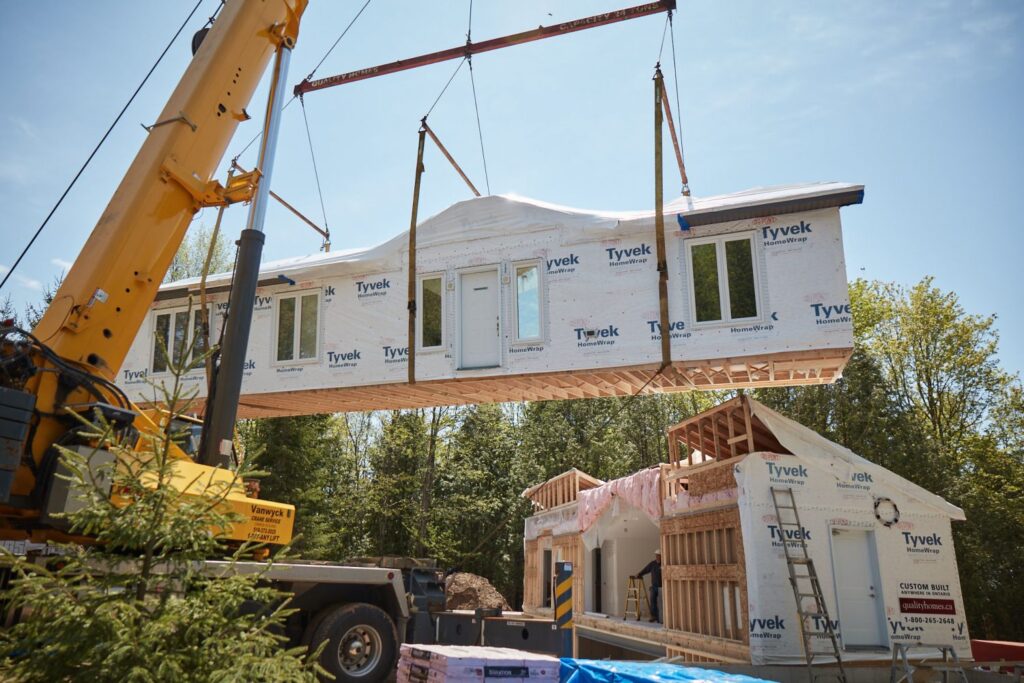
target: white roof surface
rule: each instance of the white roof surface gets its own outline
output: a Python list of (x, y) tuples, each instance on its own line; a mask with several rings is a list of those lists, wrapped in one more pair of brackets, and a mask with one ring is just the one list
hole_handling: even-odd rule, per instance
[(837, 478), (848, 480), (853, 470), (869, 473), (875, 481), (884, 483), (940, 511), (955, 520), (962, 521), (966, 519), (962, 509), (891, 471), (867, 460), (848, 449), (827, 439), (810, 429), (772, 410), (754, 399), (750, 399), (751, 411), (790, 453), (814, 466), (830, 470)]
[[(652, 220), (654, 209), (635, 211), (600, 211), (572, 208), (515, 195), (491, 195), (458, 202), (420, 223), (417, 230), (418, 245), (422, 247), (453, 242), (462, 242), (515, 232), (526, 233), (538, 230), (547, 230), (556, 225), (564, 229), (588, 232), (634, 227), (635, 223)], [(747, 189), (741, 192), (705, 197), (680, 197), (665, 204), (666, 219), (674, 220), (677, 215), (704, 214), (786, 201), (809, 200), (864, 190), (862, 185), (838, 182), (819, 182)], [(399, 256), (407, 244), (407, 230), (374, 247), (342, 250), (287, 258), (262, 263), (261, 279), (340, 265), (371, 262)], [(196, 277), (163, 284), (160, 291), (198, 288), (200, 278)], [(230, 273), (208, 275), (207, 286), (225, 285), (232, 278)]]

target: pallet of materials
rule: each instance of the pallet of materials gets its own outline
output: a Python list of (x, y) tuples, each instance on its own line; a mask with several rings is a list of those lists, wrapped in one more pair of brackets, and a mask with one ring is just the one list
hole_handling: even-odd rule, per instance
[(445, 680), (454, 683), (465, 683), (502, 680), (511, 683), (557, 683), (559, 676), (559, 660), (552, 656), (521, 651), (508, 648), (469, 646), (435, 645), (416, 645), (402, 644), (396, 683), (438, 683)]

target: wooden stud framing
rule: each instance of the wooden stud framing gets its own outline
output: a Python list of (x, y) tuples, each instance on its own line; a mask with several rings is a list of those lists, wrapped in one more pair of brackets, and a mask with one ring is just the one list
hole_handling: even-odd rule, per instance
[[(242, 395), (239, 404), (239, 418), (287, 416), (317, 413), (397, 409), (529, 400), (575, 399), (631, 395), (638, 392), (658, 369), (658, 363), (611, 368), (508, 376), (438, 380), (417, 380), (415, 384), (397, 382), (378, 385), (301, 390)], [(775, 382), (793, 385), (829, 383), (838, 378), (852, 351), (848, 348), (769, 354), (753, 358), (673, 361), (670, 372), (666, 370), (647, 386), (643, 393), (687, 391), (688, 390), (770, 386)], [(772, 376), (748, 371), (751, 363), (758, 363), (772, 369)], [(199, 399), (194, 406), (201, 411), (203, 401)]]

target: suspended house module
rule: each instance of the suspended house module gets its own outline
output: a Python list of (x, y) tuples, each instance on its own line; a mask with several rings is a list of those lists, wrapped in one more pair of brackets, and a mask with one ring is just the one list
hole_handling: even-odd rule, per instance
[[(250, 417), (518, 400), (541, 400), (626, 395), (638, 392), (828, 383), (838, 378), (853, 348), (839, 208), (863, 201), (863, 185), (820, 183), (760, 189), (708, 198), (681, 198), (666, 205), (670, 363), (663, 367), (654, 212), (594, 212), (567, 208), (512, 196), (489, 196), (461, 202), (422, 222), (417, 229), (416, 274), (415, 383), (408, 382), (408, 238), (406, 232), (376, 247), (293, 258), (263, 264), (238, 415)], [(167, 377), (167, 358), (179, 358), (197, 330), (199, 279), (164, 284), (117, 381), (142, 404), (153, 395), (147, 381)], [(207, 278), (214, 340), (227, 306), (230, 273)], [(204, 371), (198, 366), (185, 379), (205, 390)]]

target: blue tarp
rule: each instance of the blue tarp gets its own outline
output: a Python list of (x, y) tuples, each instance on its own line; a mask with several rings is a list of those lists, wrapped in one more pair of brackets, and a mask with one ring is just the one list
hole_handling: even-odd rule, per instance
[(560, 668), (560, 683), (646, 683), (663, 681), (667, 682), (722, 683), (767, 683), (763, 679), (737, 674), (724, 673), (716, 670), (665, 663), (597, 660), (562, 658)]

